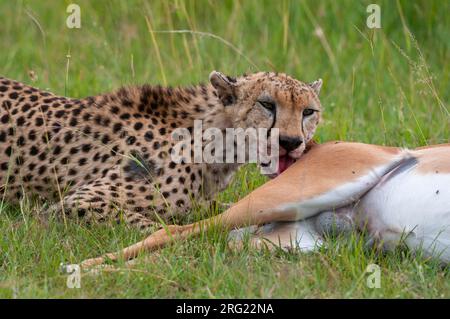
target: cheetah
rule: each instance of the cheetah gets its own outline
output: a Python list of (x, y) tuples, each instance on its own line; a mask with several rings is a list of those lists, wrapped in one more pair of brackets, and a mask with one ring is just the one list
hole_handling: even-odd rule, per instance
[(170, 154), (176, 142), (170, 136), (176, 128), (186, 128), (191, 132), (194, 120), (202, 120), (204, 128), (279, 128), (279, 168), (284, 169), (303, 153), (306, 144), (310, 142), (321, 117), (321, 105), (318, 97), (322, 82), (303, 83), (283, 73), (263, 72), (233, 77), (214, 71), (210, 75), (208, 84), (176, 88), (146, 85), (121, 88), (113, 92), (79, 99), (59, 96), (0, 76), (0, 189), (3, 200), (14, 203), (30, 193), (53, 204), (44, 212), (94, 223), (110, 220), (127, 223), (143, 231), (160, 228), (162, 223), (186, 214), (192, 209), (193, 199), (210, 202), (214, 195), (226, 187), (233, 175), (242, 164), (236, 163), (213, 164), (172, 161)]

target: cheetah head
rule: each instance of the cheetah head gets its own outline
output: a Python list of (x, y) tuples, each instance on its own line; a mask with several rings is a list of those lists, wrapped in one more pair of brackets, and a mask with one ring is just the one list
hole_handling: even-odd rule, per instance
[(222, 102), (231, 125), (236, 128), (278, 128), (279, 132), (279, 154), (277, 175), (286, 169), (302, 155), (308, 142), (312, 139), (321, 118), (321, 104), (318, 97), (322, 84), (322, 79), (309, 83), (303, 83), (283, 73), (261, 72), (234, 78), (225, 75), (219, 72), (213, 71), (210, 75), (210, 82), (217, 92), (218, 97)]

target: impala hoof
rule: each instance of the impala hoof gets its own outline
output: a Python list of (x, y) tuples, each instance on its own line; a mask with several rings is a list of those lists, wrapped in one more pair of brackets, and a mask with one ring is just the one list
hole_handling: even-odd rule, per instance
[(342, 214), (336, 214), (338, 213), (327, 211), (329, 212), (324, 212), (317, 216), (315, 224), (317, 232), (323, 236), (333, 237), (344, 236), (351, 234), (349, 233), (354, 230), (354, 226), (351, 220), (346, 216)]

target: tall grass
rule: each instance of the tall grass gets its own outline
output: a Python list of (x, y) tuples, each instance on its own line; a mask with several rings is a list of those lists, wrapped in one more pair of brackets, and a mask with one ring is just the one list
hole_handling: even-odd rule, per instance
[[(66, 28), (66, 6), (72, 1), (0, 1), (0, 74), (64, 95), (79, 97), (101, 93), (125, 84), (154, 83), (177, 85), (205, 82), (210, 71), (214, 69), (233, 75), (262, 70), (285, 72), (305, 81), (324, 79), (321, 100), (325, 110), (325, 119), (317, 133), (318, 141), (339, 139), (409, 147), (448, 142), (450, 128), (449, 89), (450, 1), (376, 1), (381, 7), (381, 29), (368, 29), (366, 6), (374, 1), (216, 1), (212, 0), (182, 1), (75, 1), (81, 8), (82, 29)], [(450, 297), (450, 274), (434, 263), (400, 250), (385, 256), (378, 256), (363, 249), (361, 239), (355, 238), (341, 244), (330, 242), (331, 248), (312, 255), (261, 252), (250, 250), (238, 253), (226, 248), (225, 237), (220, 231), (170, 247), (139, 262), (134, 269), (94, 276), (84, 275), (81, 289), (68, 289), (58, 267), (61, 262), (78, 262), (83, 259), (120, 248), (139, 239), (141, 235), (123, 225), (86, 227), (70, 221), (65, 224), (50, 221), (46, 226), (33, 217), (40, 207), (25, 201), (17, 207), (2, 203), (0, 211), (0, 296), (9, 297)], [(234, 202), (264, 182), (255, 167), (247, 166), (220, 197), (222, 202)], [(376, 263), (382, 268), (382, 288), (373, 290), (366, 286), (366, 265)]]

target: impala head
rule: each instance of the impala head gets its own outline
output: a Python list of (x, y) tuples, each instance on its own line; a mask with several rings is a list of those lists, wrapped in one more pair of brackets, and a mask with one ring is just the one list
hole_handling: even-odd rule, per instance
[(279, 174), (300, 157), (305, 149), (306, 143), (312, 139), (321, 117), (321, 104), (318, 97), (322, 84), (322, 79), (309, 83), (304, 83), (285, 74), (269, 72), (262, 72), (234, 78), (225, 75), (219, 72), (213, 71), (210, 75), (210, 81), (216, 90), (219, 98), (222, 102), (233, 127), (250, 128), (279, 128)]

